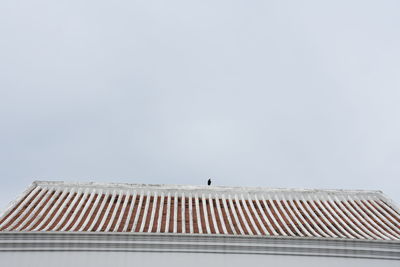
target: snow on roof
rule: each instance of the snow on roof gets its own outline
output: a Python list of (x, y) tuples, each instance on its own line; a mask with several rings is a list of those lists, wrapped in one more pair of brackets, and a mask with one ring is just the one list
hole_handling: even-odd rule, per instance
[(273, 189), (254, 187), (232, 187), (167, 185), (75, 183), (36, 181), (8, 209), (0, 218), (0, 231), (6, 232), (13, 231), (22, 232), (26, 231), (85, 232), (123, 232), (232, 235), (285, 236), (377, 240), (400, 240), (400, 213), (396, 205), (379, 191), (317, 190), (289, 189)]

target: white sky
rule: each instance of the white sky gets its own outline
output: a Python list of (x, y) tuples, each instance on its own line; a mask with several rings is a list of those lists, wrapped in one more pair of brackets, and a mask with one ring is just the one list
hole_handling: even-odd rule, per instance
[(208, 177), (212, 177), (215, 185), (357, 189), (379, 189), (400, 203), (400, 1), (232, 1), (210, 0), (200, 1), (176, 0), (164, 1), (144, 0), (140, 1), (16, 0), (1, 0), (0, 9), (0, 208), (4, 208), (34, 180), (51, 180), (183, 184), (205, 184)]

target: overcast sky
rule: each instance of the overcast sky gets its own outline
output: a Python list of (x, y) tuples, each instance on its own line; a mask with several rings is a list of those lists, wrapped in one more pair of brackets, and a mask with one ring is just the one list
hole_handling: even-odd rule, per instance
[(348, 1), (243, 1), (201, 0), (138, 1), (24, 0), (1, 0), (0, 6), (0, 206), (2, 210), (34, 180), (94, 181), (163, 184), (205, 184), (208, 177), (212, 177), (215, 185), (299, 188), (365, 189), (381, 190), (400, 203), (400, 1)]

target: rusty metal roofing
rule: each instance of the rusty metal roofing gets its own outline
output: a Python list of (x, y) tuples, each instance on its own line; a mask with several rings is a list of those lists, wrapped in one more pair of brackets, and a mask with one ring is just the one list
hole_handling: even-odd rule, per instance
[(283, 236), (379, 240), (400, 240), (400, 212), (394, 203), (378, 191), (315, 190), (279, 189), (203, 186), (190, 186), (78, 183), (52, 182), (34, 182), (7, 210), (0, 218), (0, 232), (16, 231), (95, 232), (125, 232), (234, 235)]

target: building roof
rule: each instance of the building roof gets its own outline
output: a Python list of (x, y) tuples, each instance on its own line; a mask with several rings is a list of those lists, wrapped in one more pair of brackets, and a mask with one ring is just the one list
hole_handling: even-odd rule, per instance
[(254, 188), (235, 187), (123, 184), (75, 183), (37, 181), (32, 184), (5, 212), (0, 218), (0, 232), (123, 232), (152, 233), (201, 234), (290, 237), (381, 240), (400, 240), (400, 212), (396, 205), (380, 191), (316, 190)]

